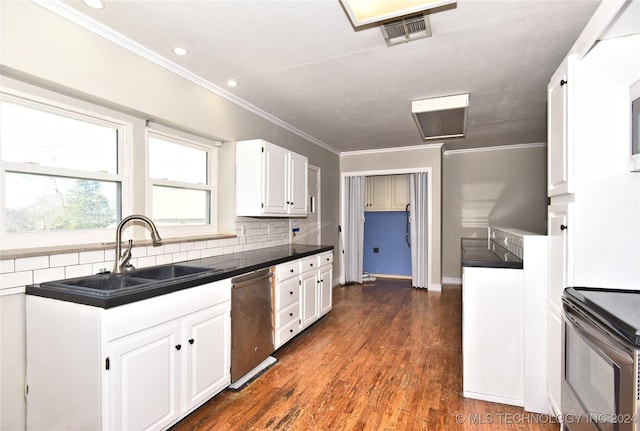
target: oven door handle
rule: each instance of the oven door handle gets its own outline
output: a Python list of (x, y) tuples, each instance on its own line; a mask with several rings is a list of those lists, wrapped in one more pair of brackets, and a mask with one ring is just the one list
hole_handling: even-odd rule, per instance
[(589, 318), (573, 306), (565, 307), (565, 317), (572, 325), (583, 339), (595, 350), (605, 357), (609, 357), (616, 363), (620, 365), (633, 365), (633, 354), (632, 349), (627, 347), (618, 341), (616, 337), (611, 334), (600, 325)]

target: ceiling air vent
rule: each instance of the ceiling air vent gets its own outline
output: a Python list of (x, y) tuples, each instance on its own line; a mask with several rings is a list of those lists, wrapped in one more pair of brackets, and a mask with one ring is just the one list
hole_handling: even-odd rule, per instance
[(428, 16), (424, 14), (419, 14), (417, 15), (407, 16), (397, 20), (387, 22), (381, 26), (381, 30), (388, 46), (391, 46), (431, 36), (431, 30)]

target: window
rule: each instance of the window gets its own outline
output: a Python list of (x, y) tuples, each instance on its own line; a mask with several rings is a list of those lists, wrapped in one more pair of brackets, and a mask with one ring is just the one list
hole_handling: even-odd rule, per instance
[[(50, 104), (41, 103), (3, 94), (0, 100), (0, 149), (1, 203), (0, 220), (3, 248), (54, 245), (87, 242), (88, 237), (95, 243), (113, 238), (113, 229), (121, 218), (123, 210), (123, 193), (126, 188), (125, 182), (123, 152), (126, 124)], [(87, 236), (87, 231), (96, 232), (96, 236)]]
[(184, 233), (195, 233), (204, 231), (215, 232), (217, 228), (216, 211), (216, 194), (215, 190), (217, 173), (214, 168), (217, 164), (217, 149), (214, 142), (207, 142), (199, 138), (190, 139), (152, 131), (147, 133), (148, 149), (148, 180), (149, 184), (148, 199), (150, 199), (151, 216), (158, 226), (173, 227)]

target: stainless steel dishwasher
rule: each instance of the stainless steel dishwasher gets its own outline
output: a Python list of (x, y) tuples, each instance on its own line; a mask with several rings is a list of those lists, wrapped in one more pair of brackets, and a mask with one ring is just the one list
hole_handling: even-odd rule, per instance
[(231, 314), (231, 389), (238, 389), (276, 361), (271, 355), (274, 351), (271, 282), (272, 274), (268, 268), (247, 274), (232, 279)]

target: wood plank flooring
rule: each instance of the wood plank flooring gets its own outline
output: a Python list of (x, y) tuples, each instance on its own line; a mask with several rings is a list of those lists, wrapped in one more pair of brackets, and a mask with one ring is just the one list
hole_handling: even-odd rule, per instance
[(461, 299), (461, 286), (444, 286), (442, 293), (410, 288), (409, 281), (378, 279), (374, 284), (335, 287), (332, 311), (274, 354), (279, 362), (239, 392), (225, 391), (216, 396), (175, 426), (174, 430), (298, 430), (302, 431), (357, 430), (509, 430), (556, 431), (560, 428), (550, 417), (526, 413), (522, 408), (462, 398)]

